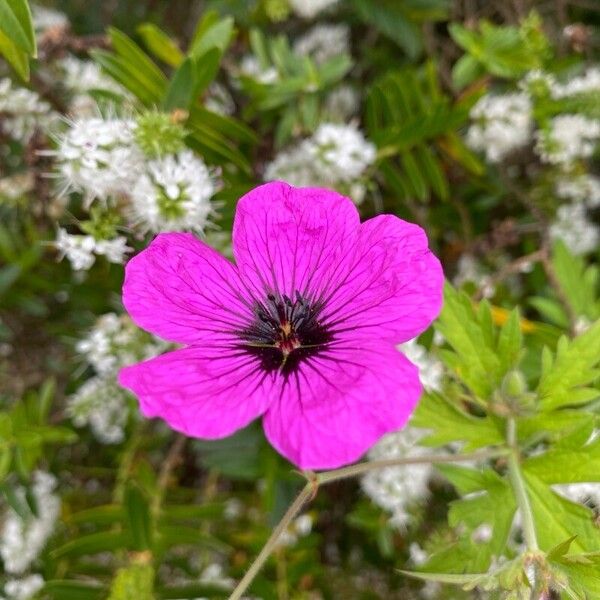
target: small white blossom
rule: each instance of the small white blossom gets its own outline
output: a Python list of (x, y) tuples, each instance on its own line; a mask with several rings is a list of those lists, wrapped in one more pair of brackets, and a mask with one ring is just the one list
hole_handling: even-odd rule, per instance
[(64, 86), (72, 92), (78, 94), (86, 94), (91, 91), (98, 90), (106, 91), (121, 95), (126, 93), (123, 87), (102, 72), (98, 64), (92, 61), (88, 61), (80, 60), (73, 56), (68, 56), (60, 60), (59, 65), (64, 74), (64, 78), (63, 82)]
[(409, 547), (409, 555), (411, 561), (414, 566), (420, 566), (426, 563), (428, 559), (427, 553), (417, 542), (412, 542)]
[[(52, 535), (60, 508), (60, 500), (53, 492), (56, 485), (56, 479), (50, 474), (40, 471), (35, 471), (33, 481), (32, 492), (36, 502), (38, 516), (31, 515), (28, 519), (24, 520), (10, 507), (5, 514), (3, 525), (0, 534), (0, 555), (4, 564), (4, 568), (7, 573), (19, 575), (25, 572), (37, 558), (43, 549), (48, 539)], [(14, 491), (21, 502), (25, 503), (25, 489), (20, 487)]]
[(367, 141), (361, 131), (356, 126), (330, 123), (322, 123), (311, 139), (309, 151), (315, 161), (319, 170), (328, 178), (339, 181), (348, 182), (361, 177), (366, 169), (375, 162), (376, 154), (376, 148), (371, 142)]
[[(406, 527), (410, 521), (409, 507), (429, 495), (428, 482), (433, 472), (430, 464), (410, 464), (379, 469), (367, 472), (361, 482), (363, 490), (371, 499), (376, 504), (391, 513), (392, 517), (390, 521), (393, 526), (400, 528)], [(423, 434), (421, 430), (408, 426), (400, 431), (388, 434), (381, 439), (368, 453), (368, 458), (372, 460), (413, 457), (426, 455), (430, 452), (417, 444)]]
[(242, 60), (240, 64), (240, 73), (245, 76), (264, 84), (270, 84), (278, 81), (279, 77), (277, 70), (273, 67), (262, 68), (262, 67), (258, 58), (252, 55), (246, 55)]
[(76, 349), (89, 364), (101, 375), (114, 374), (123, 366), (135, 363), (155, 356), (166, 349), (166, 343), (139, 329), (127, 315), (118, 315), (114, 313), (108, 313), (99, 317), (94, 326), (83, 339), (77, 343)]
[(593, 153), (600, 138), (600, 121), (591, 119), (578, 114), (568, 114), (555, 117), (551, 120), (549, 129), (537, 131), (536, 152), (545, 163), (567, 165), (578, 159), (590, 157)]
[(289, 0), (291, 7), (295, 14), (303, 18), (311, 19), (321, 12), (337, 4), (339, 0)]
[(349, 85), (345, 84), (339, 86), (329, 93), (325, 100), (325, 110), (330, 120), (336, 122), (340, 121), (345, 122), (351, 119), (358, 113), (360, 106), (360, 96), (356, 89)]
[(138, 179), (132, 191), (132, 209), (134, 222), (139, 223), (143, 229), (155, 232), (166, 231), (191, 230), (200, 233), (205, 231), (215, 211), (215, 206), (210, 200), (217, 190), (216, 180), (203, 161), (187, 149), (174, 156), (170, 155), (148, 163), (146, 172)]
[(375, 146), (366, 140), (361, 132), (353, 125), (326, 123), (320, 126), (313, 136), (279, 153), (272, 162), (266, 166), (264, 177), (266, 181), (282, 180), (298, 187), (312, 187), (317, 186), (333, 188), (351, 197), (356, 204), (360, 204), (367, 193), (364, 181), (365, 170), (374, 162), (376, 154)]
[(76, 235), (67, 233), (65, 229), (59, 228), (54, 245), (60, 255), (61, 259), (66, 257), (75, 271), (80, 271), (89, 270), (95, 262), (96, 255), (103, 256), (110, 262), (118, 264), (123, 264), (127, 252), (131, 251), (131, 248), (126, 245), (127, 241), (125, 237), (118, 236), (110, 240), (95, 240), (91, 235)]
[(437, 391), (441, 391), (442, 386), (443, 366), (441, 362), (428, 353), (425, 347), (417, 343), (416, 338), (398, 346), (398, 349), (414, 364), (419, 368), (419, 377), (421, 382), (426, 390)]
[(129, 412), (127, 408), (127, 392), (117, 384), (114, 375), (93, 377), (85, 382), (68, 400), (67, 411), (73, 422), (78, 428), (89, 424), (94, 435), (102, 444), (113, 444), (120, 443), (124, 438), (124, 429), (128, 419)]
[(298, 517), (290, 524), (285, 532), (284, 531), (278, 540), (277, 546), (282, 547), (286, 546), (289, 547), (295, 545), (300, 538), (305, 537), (312, 531), (313, 519), (310, 514), (305, 514)]
[(303, 56), (309, 56), (318, 64), (322, 64), (330, 59), (343, 54), (349, 54), (350, 50), (350, 30), (348, 26), (344, 24), (323, 24), (316, 25), (309, 31), (298, 39), (294, 44), (293, 48), (296, 53)]
[(33, 25), (36, 33), (41, 33), (48, 29), (59, 28), (63, 29), (69, 27), (69, 21), (66, 15), (59, 11), (44, 6), (33, 4), (31, 6)]
[(97, 199), (105, 200), (110, 197), (128, 194), (143, 168), (144, 156), (134, 143), (134, 135), (135, 121), (112, 118), (93, 117), (76, 120), (59, 141), (58, 148), (52, 153), (56, 158), (59, 174), (65, 185), (65, 191), (70, 189), (83, 193), (88, 204)]
[(39, 591), (44, 587), (44, 580), (42, 576), (38, 574), (33, 574), (19, 579), (12, 579), (7, 581), (4, 586), (4, 592), (7, 596), (7, 600), (30, 600)]
[(36, 93), (26, 88), (15, 88), (9, 78), (0, 79), (0, 130), (11, 138), (24, 144), (29, 141), (37, 129), (47, 130), (57, 121), (57, 115), (52, 111), (51, 106)]
[(225, 86), (217, 82), (213, 82), (209, 87), (205, 104), (207, 109), (219, 114), (226, 115), (232, 115), (235, 111), (235, 103), (231, 95)]
[(109, 240), (96, 240), (94, 250), (97, 255), (105, 256), (109, 262), (117, 264), (123, 264), (126, 254), (133, 249), (127, 246), (127, 239), (122, 236), (118, 236)]
[(580, 94), (591, 93), (600, 91), (600, 68), (594, 67), (585, 71), (583, 75), (573, 78), (564, 84), (554, 83), (551, 89), (551, 94), (553, 98), (558, 99), (569, 97)]
[(588, 215), (588, 207), (582, 202), (575, 202), (559, 206), (555, 219), (550, 228), (550, 236), (554, 239), (558, 239), (562, 240), (571, 252), (577, 255), (584, 254), (595, 251), (600, 243), (600, 228), (591, 221)]
[(471, 110), (470, 115), (473, 123), (468, 130), (466, 140), (468, 145), (475, 150), (485, 152), (487, 160), (491, 162), (499, 162), (514, 150), (527, 145), (531, 138), (533, 123), (531, 101), (526, 93), (514, 93), (503, 95), (487, 95), (482, 97)]
[(465, 253), (461, 255), (457, 265), (457, 272), (453, 279), (453, 284), (458, 287), (462, 286), (467, 282), (472, 282), (480, 289), (484, 298), (491, 298), (495, 292), (495, 288), (490, 281), (490, 277), (486, 272), (482, 264), (473, 255)]
[(93, 237), (88, 235), (76, 235), (68, 234), (65, 229), (60, 228), (57, 234), (57, 238), (54, 244), (61, 256), (61, 259), (65, 257), (69, 260), (73, 269), (77, 271), (89, 270), (95, 261), (94, 251), (96, 243)]
[(561, 178), (556, 185), (556, 192), (559, 197), (565, 199), (578, 202), (583, 202), (587, 207), (594, 208), (600, 206), (600, 179), (594, 176), (585, 174), (572, 178)]

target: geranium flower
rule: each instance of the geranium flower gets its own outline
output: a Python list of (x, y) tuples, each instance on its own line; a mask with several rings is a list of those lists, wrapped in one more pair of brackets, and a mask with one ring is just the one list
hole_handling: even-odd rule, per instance
[(211, 439), (227, 436), (262, 415), (266, 437), (280, 453), (302, 469), (333, 468), (356, 461), (383, 435), (404, 426), (422, 392), (417, 369), (395, 347), (421, 333), (437, 315), (441, 307), (443, 276), (439, 262), (429, 250), (423, 229), (391, 215), (380, 215), (362, 224), (352, 201), (326, 189), (296, 188), (277, 181), (256, 188), (238, 201), (233, 231), (234, 265), (189, 233), (163, 233), (127, 264), (122, 301), (138, 326), (185, 347), (121, 370), (120, 383), (137, 394), (144, 416), (163, 418), (172, 428), (191, 436)]

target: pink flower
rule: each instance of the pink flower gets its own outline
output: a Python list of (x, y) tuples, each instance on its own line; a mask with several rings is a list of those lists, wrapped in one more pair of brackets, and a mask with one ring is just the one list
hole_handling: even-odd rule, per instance
[(197, 438), (225, 437), (262, 415), (266, 437), (279, 452), (302, 469), (334, 468), (358, 460), (380, 437), (405, 425), (422, 392), (417, 369), (395, 347), (423, 332), (440, 311), (442, 300), (443, 273), (439, 262), (429, 250), (423, 229), (391, 215), (381, 215), (361, 224), (354, 203), (330, 190), (309, 188), (297, 189), (279, 181), (258, 187), (239, 200), (233, 231), (235, 265), (188, 233), (161, 234), (127, 265), (122, 300), (138, 326), (186, 347), (121, 370), (120, 383), (138, 395), (144, 416), (162, 418), (174, 429)]

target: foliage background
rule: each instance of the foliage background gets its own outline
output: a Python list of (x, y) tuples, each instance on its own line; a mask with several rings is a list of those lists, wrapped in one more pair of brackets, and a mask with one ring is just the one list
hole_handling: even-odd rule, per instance
[[(351, 82), (360, 99), (353, 118), (377, 149), (377, 158), (362, 177), (367, 199), (359, 207), (364, 218), (387, 211), (423, 225), (448, 275), (465, 294), (448, 287), (445, 311), (435, 328), (446, 340), (439, 345), (431, 330), (419, 343), (444, 364), (441, 389), (426, 396), (412, 426), (431, 430), (421, 445), (448, 452), (507, 447), (517, 450), (544, 559), (533, 559), (520, 526), (513, 526), (515, 503), (506, 456), (469, 467), (442, 466), (427, 480), (427, 493), (410, 500), (406, 525), (397, 528), (354, 478), (324, 485), (308, 509), (310, 524), (300, 522), (250, 588), (254, 598), (600, 598), (599, 553), (600, 446), (595, 439), (600, 348), (597, 246), (579, 254), (551, 228), (564, 201), (556, 191), (558, 182), (596, 175), (598, 148), (565, 164), (543, 161), (533, 138), (498, 161), (467, 144), (475, 104), (486, 94), (516, 93), (527, 72), (541, 70), (567, 82), (598, 62), (600, 11), (593, 1), (495, 2), (428, 0), (347, 0), (314, 19), (300, 19), (285, 0), (186, 2), (72, 0), (53, 5), (69, 17), (70, 32), (38, 34), (38, 53), (26, 85), (3, 65), (3, 73), (34, 91), (64, 114), (65, 92), (46, 70), (66, 51), (95, 60), (118, 80), (123, 65), (147, 76), (147, 59), (157, 62), (158, 93), (127, 72), (120, 80), (135, 98), (135, 115), (156, 107), (189, 111), (187, 144), (222, 174), (217, 225), (227, 234), (237, 197), (261, 181), (269, 162), (283, 149), (312, 134), (324, 119), (327, 92)], [(34, 185), (16, 199), (0, 193), (0, 475), (5, 514), (16, 513), (27, 523), (40, 517), (32, 487), (37, 469), (56, 475), (62, 505), (51, 536), (30, 568), (46, 581), (37, 597), (63, 599), (227, 598), (233, 581), (240, 578), (299, 489), (303, 480), (267, 445), (257, 424), (219, 443), (185, 440), (158, 424), (139, 420), (132, 400), (122, 442), (102, 445), (88, 428), (76, 427), (68, 412), (68, 400), (93, 373), (76, 344), (103, 314), (118, 311), (123, 266), (100, 260), (82, 276), (59, 258), (53, 244), (58, 222), (74, 231), (81, 222), (99, 225), (76, 193), (67, 208), (56, 209), (56, 186), (42, 175), (55, 169), (52, 156), (38, 153), (57, 144), (41, 131), (24, 144), (2, 135), (1, 178), (32, 172)], [(155, 23), (184, 51), (192, 47), (197, 24), (209, 14), (229, 32), (189, 67), (198, 70), (199, 88), (188, 89), (184, 75), (177, 83), (176, 69), (155, 57), (140, 59), (119, 30), (144, 47), (140, 23)], [(351, 29), (350, 52), (317, 73), (293, 60), (276, 44), (277, 34), (296, 39), (316, 21), (346, 23)], [(555, 115), (574, 114), (598, 121), (600, 85), (585, 94), (557, 101), (543, 92), (535, 97), (533, 116), (538, 131), (548, 131)], [(252, 80), (232, 85), (243, 56), (262, 47), (281, 72), (274, 89)], [(233, 115), (212, 119), (203, 106), (213, 77), (228, 88), (236, 105)], [(590, 484), (587, 495), (571, 495), (572, 502), (551, 491), (554, 484)], [(571, 232), (577, 238), (598, 225), (597, 203)], [(400, 571), (417, 569), (434, 574), (425, 583)], [(138, 251), (152, 236), (133, 235), (128, 242)], [(518, 434), (507, 440), (509, 422), (516, 423)], [(494, 532), (477, 538), (485, 524)], [(523, 575), (535, 564), (536, 576)]]

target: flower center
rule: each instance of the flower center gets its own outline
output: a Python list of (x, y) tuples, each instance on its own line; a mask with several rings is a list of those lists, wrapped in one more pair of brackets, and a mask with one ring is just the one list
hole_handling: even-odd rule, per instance
[(249, 327), (240, 332), (240, 336), (243, 340), (242, 347), (260, 360), (262, 368), (269, 372), (278, 370), (287, 375), (296, 370), (301, 362), (321, 352), (332, 339), (332, 335), (319, 318), (322, 306), (317, 302), (313, 302), (296, 292), (294, 301), (286, 295), (268, 294), (264, 302), (257, 302), (255, 306), (255, 319)]

